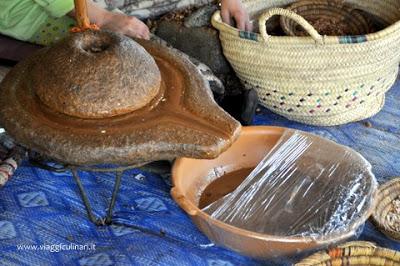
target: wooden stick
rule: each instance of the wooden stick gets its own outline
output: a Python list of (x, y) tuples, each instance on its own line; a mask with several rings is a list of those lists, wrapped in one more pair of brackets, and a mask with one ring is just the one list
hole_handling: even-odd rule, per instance
[(87, 3), (86, 0), (74, 0), (75, 8), (75, 14), (77, 22), (77, 26), (82, 29), (85, 29), (90, 28), (90, 21), (88, 15), (87, 7)]
[(88, 15), (87, 1), (85, 0), (74, 0), (75, 8), (75, 15), (77, 23), (77, 27), (74, 27), (69, 31), (74, 32), (82, 32), (88, 30), (99, 30), (98, 26), (94, 24), (90, 24), (90, 21)]

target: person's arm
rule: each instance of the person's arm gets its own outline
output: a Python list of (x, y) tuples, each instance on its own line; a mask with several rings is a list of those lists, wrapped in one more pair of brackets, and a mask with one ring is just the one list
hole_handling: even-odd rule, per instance
[[(147, 26), (143, 22), (136, 18), (131, 16), (128, 16), (122, 13), (117, 13), (108, 11), (98, 6), (97, 4), (90, 0), (87, 0), (88, 10), (88, 15), (90, 22), (96, 24), (101, 28), (121, 33), (128, 36), (138, 38), (149, 39), (149, 30)], [(75, 13), (73, 9), (68, 15), (75, 17)]]
[(56, 18), (61, 17), (65, 15), (71, 10), (73, 9), (74, 5), (74, 4), (73, 0), (54, 0), (56, 1), (48, 0), (33, 0), (33, 3), (34, 2), (43, 8), (51, 17), (55, 17)]
[[(221, 0), (221, 14), (222, 20), (226, 23), (230, 25), (236, 25), (236, 27), (240, 30), (252, 31), (252, 25), (249, 20), (249, 16), (241, 1), (242, 0)], [(233, 19), (234, 21), (231, 20)]]

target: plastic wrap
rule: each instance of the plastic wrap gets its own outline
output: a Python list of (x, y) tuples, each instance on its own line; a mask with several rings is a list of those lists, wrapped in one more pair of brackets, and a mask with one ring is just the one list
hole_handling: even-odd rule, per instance
[(362, 215), (368, 215), (365, 210), (369, 208), (372, 201), (365, 199), (372, 197), (377, 185), (372, 173), (370, 164), (359, 154), (350, 149), (332, 142), (327, 145), (327, 141), (315, 136), (297, 131), (289, 130), (283, 135), (281, 139), (237, 189), (203, 209), (214, 218), (243, 229), (261, 233), (279, 236), (299, 236), (319, 238), (323, 236), (354, 230), (361, 225), (356, 223)]

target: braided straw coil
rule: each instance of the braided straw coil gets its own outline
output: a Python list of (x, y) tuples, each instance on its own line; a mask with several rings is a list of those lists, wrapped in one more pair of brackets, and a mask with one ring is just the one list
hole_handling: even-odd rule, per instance
[[(342, 1), (333, 0), (301, 0), (290, 5), (287, 9), (291, 10), (304, 18), (312, 24), (320, 34), (331, 35), (336, 32), (336, 35), (359, 35), (366, 34), (371, 32), (371, 28), (367, 20), (359, 10), (355, 9), (351, 6), (343, 3)], [(292, 36), (304, 36), (304, 32), (295, 21), (283, 16), (281, 16), (280, 20), (282, 28), (287, 35)]]
[(384, 248), (379, 247), (372, 243), (359, 241), (357, 242), (350, 242), (335, 248), (325, 251), (319, 252), (307, 258), (296, 264), (296, 266), (330, 266), (335, 265), (339, 266), (344, 265), (348, 266), (355, 265), (397, 266), (400, 266), (400, 252)]
[[(284, 0), (251, 0), (244, 2), (252, 18), (258, 19), (260, 33), (247, 32), (241, 31), (222, 22), (221, 16), (218, 10), (213, 16), (212, 25), (219, 30), (224, 53), (238, 76), (247, 88), (256, 88), (262, 104), (271, 110), (292, 120), (312, 125), (331, 126), (357, 121), (373, 116), (381, 110), (385, 101), (385, 92), (389, 90), (396, 80), (400, 58), (400, 23), (396, 21), (400, 18), (400, 0), (343, 1), (355, 8), (369, 12), (392, 25), (375, 33), (359, 36), (322, 36), (301, 16), (289, 10), (278, 8), (295, 2)], [(297, 22), (309, 35), (308, 37), (284, 36), (272, 36), (268, 34), (265, 24), (273, 17), (279, 15)]]
[[(391, 226), (390, 221), (388, 216), (393, 209), (393, 201), (400, 198), (400, 178), (396, 178), (381, 186), (378, 193), (377, 198), (377, 205), (371, 217), (373, 222), (384, 234), (390, 238), (395, 240), (400, 241), (400, 232)], [(398, 222), (400, 225), (400, 220)]]

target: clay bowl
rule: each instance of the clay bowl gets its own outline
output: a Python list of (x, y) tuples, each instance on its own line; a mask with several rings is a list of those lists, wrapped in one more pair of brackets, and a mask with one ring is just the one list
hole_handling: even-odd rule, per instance
[[(354, 235), (359, 227), (363, 225), (374, 209), (377, 184), (368, 164), (358, 153), (351, 151), (352, 158), (356, 158), (350, 163), (360, 165), (367, 164), (367, 173), (364, 179), (367, 188), (365, 195), (367, 202), (357, 218), (349, 225), (348, 230), (329, 235), (314, 237), (282, 236), (264, 234), (242, 229), (212, 218), (198, 207), (201, 195), (205, 188), (212, 182), (222, 176), (240, 169), (253, 168), (259, 163), (278, 141), (286, 129), (275, 127), (244, 127), (238, 140), (225, 152), (215, 159), (209, 160), (204, 160), (181, 158), (175, 162), (172, 173), (174, 187), (171, 192), (174, 199), (190, 216), (199, 229), (214, 243), (234, 250), (244, 255), (261, 259), (267, 259), (284, 256), (292, 256), (303, 252), (328, 246), (345, 240)], [(311, 134), (305, 133), (320, 142), (321, 148), (334, 145), (342, 149), (349, 149)]]

